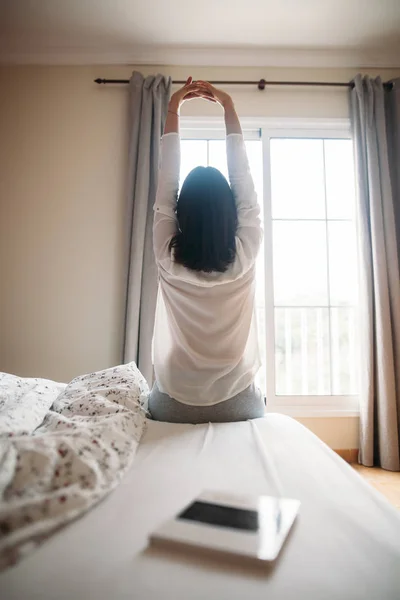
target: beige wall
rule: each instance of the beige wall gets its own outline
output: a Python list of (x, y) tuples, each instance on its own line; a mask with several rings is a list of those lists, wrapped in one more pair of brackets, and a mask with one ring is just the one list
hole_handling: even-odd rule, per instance
[(39, 376), (66, 381), (78, 374), (121, 362), (123, 292), (122, 261), (123, 212), (126, 169), (126, 92), (123, 88), (99, 90), (92, 82), (93, 69), (14, 68), (0, 70), (0, 272), (1, 276), (0, 353), (0, 369), (26, 376)]
[(296, 419), (308, 428), (333, 449), (354, 449), (359, 447), (359, 417), (304, 417)]
[[(127, 160), (127, 94), (125, 86), (99, 86), (93, 83), (95, 77), (128, 78), (132, 69), (128, 67), (89, 67), (0, 67), (0, 370), (27, 376), (40, 376), (66, 382), (78, 374), (107, 367), (121, 361), (124, 288), (123, 245), (125, 188)], [(344, 117), (348, 115), (347, 92), (340, 89), (295, 89), (271, 88), (262, 93), (256, 87), (231, 88), (239, 112), (241, 116)], [(349, 80), (355, 73), (349, 70), (234, 69), (145, 67), (140, 69), (145, 74), (160, 71), (177, 79), (185, 79), (190, 73), (194, 78), (217, 79), (274, 79)], [(357, 440), (355, 419), (343, 420), (339, 428), (333, 420), (315, 419), (316, 429), (331, 445), (342, 448), (355, 447)], [(183, 108), (182, 115), (218, 115), (218, 107), (194, 100)], [(396, 73), (380, 71), (385, 79)]]

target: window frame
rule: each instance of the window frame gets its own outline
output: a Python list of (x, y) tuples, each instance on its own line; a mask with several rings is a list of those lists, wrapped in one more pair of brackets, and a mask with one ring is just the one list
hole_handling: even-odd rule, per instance
[[(310, 396), (299, 395), (287, 396), (275, 394), (275, 338), (273, 272), (273, 262), (270, 258), (273, 250), (272, 233), (273, 222), (272, 216), (270, 154), (270, 142), (271, 138), (352, 139), (350, 120), (341, 118), (321, 119), (261, 118), (240, 118), (245, 140), (261, 139), (263, 158), (263, 201), (264, 225), (265, 306), (266, 382), (267, 412), (277, 412), (296, 417), (314, 417), (325, 416), (340, 417), (359, 416), (359, 395), (342, 395)], [(225, 126), (223, 117), (181, 117), (181, 139), (225, 139)]]

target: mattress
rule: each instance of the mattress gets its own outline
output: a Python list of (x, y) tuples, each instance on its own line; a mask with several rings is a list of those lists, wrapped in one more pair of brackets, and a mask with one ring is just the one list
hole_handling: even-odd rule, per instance
[[(0, 578), (1, 597), (10, 600), (26, 598), (41, 600), (94, 599), (98, 600), (207, 599), (342, 600), (363, 599), (400, 600), (400, 514), (347, 464), (303, 426), (286, 416), (271, 414), (264, 418), (240, 423), (196, 425), (176, 425), (150, 421), (140, 443), (134, 463), (117, 489), (87, 514), (62, 530), (16, 566), (3, 573)], [(280, 494), (301, 500), (300, 515), (275, 565), (256, 569), (247, 565), (148, 547), (148, 536), (158, 526), (182, 508), (205, 488), (255, 494)]]

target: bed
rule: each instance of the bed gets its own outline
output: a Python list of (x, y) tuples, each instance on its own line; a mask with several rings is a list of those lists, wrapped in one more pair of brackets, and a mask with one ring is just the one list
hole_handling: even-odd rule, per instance
[[(379, 493), (374, 490), (346, 463), (304, 427), (289, 417), (269, 413), (265, 418), (232, 424), (180, 425), (148, 421), (132, 462), (118, 486), (87, 512), (53, 535), (15, 566), (4, 571), (0, 576), (1, 597), (5, 600), (29, 599), (52, 600), (74, 599), (119, 600), (130, 598), (141, 600), (219, 599), (350, 600), (355, 599), (400, 600), (400, 515)], [(148, 535), (159, 525), (188, 503), (201, 491), (207, 488), (255, 494), (281, 494), (301, 500), (299, 517), (276, 564), (262, 569), (194, 555), (148, 547)]]

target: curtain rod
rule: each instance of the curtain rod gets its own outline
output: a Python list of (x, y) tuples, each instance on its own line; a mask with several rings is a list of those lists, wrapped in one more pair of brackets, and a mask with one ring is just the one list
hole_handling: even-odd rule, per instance
[[(257, 85), (259, 90), (264, 90), (266, 86), (308, 86), (331, 87), (354, 87), (354, 82), (312, 82), (290, 81), (267, 81), (263, 78), (258, 81), (213, 81), (209, 83), (217, 85)], [(94, 80), (98, 84), (128, 84), (130, 80), (116, 79), (106, 79), (98, 78)], [(389, 89), (389, 90), (393, 88), (393, 82), (388, 82), (383, 84), (385, 88)], [(180, 81), (176, 80), (171, 83), (176, 84), (184, 85), (187, 81)]]

